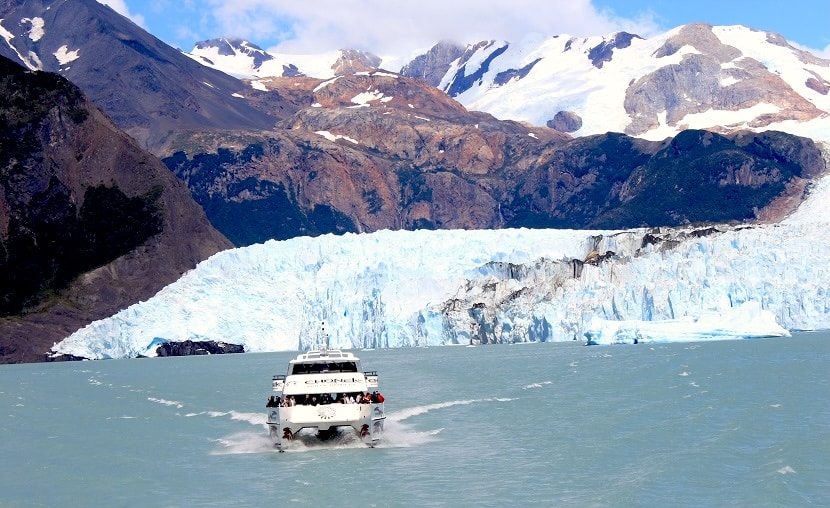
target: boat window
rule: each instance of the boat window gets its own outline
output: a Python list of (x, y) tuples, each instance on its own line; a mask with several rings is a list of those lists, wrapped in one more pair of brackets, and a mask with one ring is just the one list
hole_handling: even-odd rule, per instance
[(293, 364), (291, 370), (291, 374), (306, 374), (310, 373), (309, 364), (297, 363), (299, 364)]
[(343, 362), (342, 366), (343, 364), (342, 372), (356, 372), (358, 371), (357, 366), (355, 362)]
[(289, 368), (289, 375), (306, 374), (313, 374), (331, 372), (358, 372), (357, 362), (353, 361), (343, 361), (339, 362), (325, 362), (301, 363), (291, 364)]

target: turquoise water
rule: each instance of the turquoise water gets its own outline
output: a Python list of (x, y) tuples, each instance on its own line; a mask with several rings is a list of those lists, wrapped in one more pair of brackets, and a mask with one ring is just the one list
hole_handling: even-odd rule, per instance
[(357, 351), (367, 369), (379, 371), (388, 416), (386, 437), (380, 448), (368, 449), (347, 436), (322, 444), (306, 438), (285, 454), (273, 451), (264, 426), (264, 409), (272, 374), (283, 373), (292, 353), (280, 353), (0, 366), (0, 506), (509, 506), (830, 506), (830, 333), (813, 333), (778, 339), (679, 344), (588, 347), (566, 343)]

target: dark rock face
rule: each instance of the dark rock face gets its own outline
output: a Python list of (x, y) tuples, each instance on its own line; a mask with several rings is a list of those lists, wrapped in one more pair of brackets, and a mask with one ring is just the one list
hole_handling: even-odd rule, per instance
[(601, 43), (590, 50), (588, 54), (589, 59), (596, 68), (601, 68), (605, 62), (610, 62), (613, 56), (614, 49), (621, 49), (629, 47), (633, 38), (642, 38), (637, 35), (624, 32), (619, 32), (614, 34), (610, 39)]
[(292, 64), (283, 65), (283, 72), (282, 77), (298, 77), (305, 75), (301, 72), (300, 72), (296, 65)]
[(203, 211), (192, 200), (187, 189), (155, 157), (137, 147), (133, 140), (120, 131), (69, 82), (53, 73), (31, 72), (0, 56), (0, 74), (6, 78), (0, 85), (0, 226), (0, 363), (42, 361), (48, 348), (86, 323), (109, 316), (134, 302), (149, 297), (212, 254), (231, 245), (208, 223)]
[(614, 133), (577, 139), (557, 151), (548, 162), (533, 169), (519, 186), (510, 210), (516, 214), (510, 225), (530, 227), (572, 227), (582, 229), (675, 226), (701, 222), (722, 222), (756, 220), (763, 209), (772, 206), (779, 197), (785, 195), (790, 185), (800, 185), (826, 170), (820, 151), (811, 140), (777, 132), (756, 133), (744, 132), (728, 136), (700, 130), (687, 130), (667, 142), (647, 142)]
[[(451, 83), (447, 86), (445, 90), (450, 97), (454, 97), (461, 94), (482, 78), (489, 69), (490, 64), (500, 55), (506, 51), (508, 47), (507, 43), (501, 46), (495, 47), (495, 41), (484, 41), (468, 47), (460, 58), (461, 63), (459, 71), (455, 74)], [(488, 55), (475, 69), (467, 69), (467, 63), (476, 52), (481, 49), (490, 50)]]
[(232, 56), (239, 52), (252, 57), (254, 62), (254, 67), (258, 68), (265, 62), (273, 59), (273, 56), (269, 54), (257, 45), (237, 38), (229, 39), (220, 38), (197, 42), (194, 47), (201, 49), (206, 48), (217, 48), (218, 54), (226, 56)]
[(45, 362), (59, 362), (76, 361), (80, 361), (89, 360), (86, 358), (77, 356), (69, 354), (45, 354), (44, 359)]
[(577, 114), (571, 111), (559, 111), (554, 117), (553, 119), (548, 121), (546, 126), (561, 131), (570, 133), (579, 130), (582, 126), (582, 118)]
[(196, 341), (186, 340), (179, 342), (168, 342), (159, 346), (156, 351), (159, 357), (174, 356), (183, 356), (243, 353), (245, 346), (218, 341)]
[(805, 85), (809, 88), (823, 95), (827, 95), (830, 91), (830, 83), (825, 80), (818, 81), (820, 80), (811, 77), (806, 80)]
[(514, 79), (519, 80), (525, 77), (542, 58), (538, 58), (520, 69), (512, 69), (498, 73), (494, 79), (494, 85), (501, 86)]
[(465, 48), (462, 46), (449, 41), (441, 41), (430, 49), (426, 54), (418, 56), (400, 70), (401, 75), (412, 78), (419, 79), (433, 86), (438, 87), (443, 77), (449, 69), (453, 61), (461, 57), (464, 52)]

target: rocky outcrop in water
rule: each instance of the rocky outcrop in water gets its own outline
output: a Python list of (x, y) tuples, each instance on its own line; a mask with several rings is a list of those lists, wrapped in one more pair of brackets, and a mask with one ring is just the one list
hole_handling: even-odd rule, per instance
[(186, 340), (181, 342), (168, 342), (161, 345), (155, 350), (159, 357), (172, 356), (184, 356), (205, 355), (222, 354), (243, 353), (245, 346), (218, 341), (196, 341)]

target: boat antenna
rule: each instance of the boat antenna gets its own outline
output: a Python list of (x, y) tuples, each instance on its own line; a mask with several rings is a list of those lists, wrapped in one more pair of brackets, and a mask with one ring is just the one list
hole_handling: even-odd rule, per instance
[(320, 346), (321, 351), (326, 351), (328, 346), (328, 336), (325, 330), (325, 321), (321, 321), (321, 334), (319, 338), (319, 340), (321, 343), (321, 348)]

